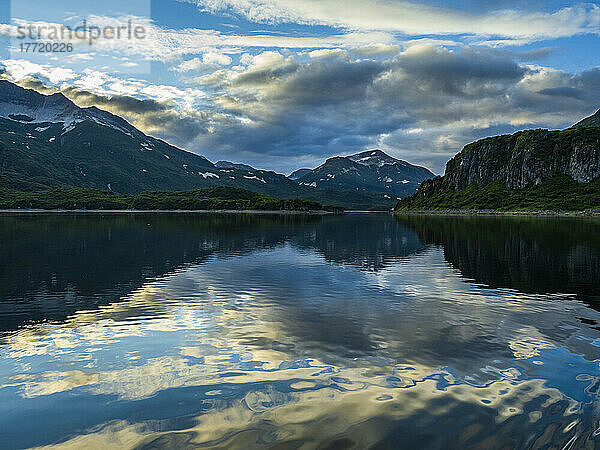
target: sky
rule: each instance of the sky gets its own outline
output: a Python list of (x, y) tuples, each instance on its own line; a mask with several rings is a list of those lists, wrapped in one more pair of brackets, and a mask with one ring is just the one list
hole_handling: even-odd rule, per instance
[[(0, 5), (0, 76), (44, 93), (60, 91), (81, 107), (93, 105), (124, 117), (142, 131), (214, 161), (226, 160), (284, 173), (303, 167), (314, 168), (333, 155), (347, 155), (376, 148), (442, 175), (446, 162), (468, 143), (480, 138), (530, 128), (565, 128), (600, 109), (600, 6), (593, 3), (564, 1), (496, 1), (310, 0), (127, 0), (79, 1), (13, 0)], [(64, 51), (32, 52), (29, 44), (65, 43)], [(83, 30), (77, 35), (64, 35), (66, 27)]]

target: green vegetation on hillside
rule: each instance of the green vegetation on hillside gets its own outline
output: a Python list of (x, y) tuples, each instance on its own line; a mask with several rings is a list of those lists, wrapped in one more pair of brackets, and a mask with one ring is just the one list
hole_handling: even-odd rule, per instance
[(579, 183), (567, 176), (559, 175), (545, 181), (539, 185), (521, 189), (509, 189), (500, 182), (493, 182), (480, 189), (475, 183), (460, 191), (448, 190), (439, 192), (427, 197), (417, 194), (399, 201), (396, 207), (396, 211), (425, 210), (445, 210), (449, 209), (460, 210), (491, 210), (508, 211), (531, 210), (579, 211), (588, 210), (600, 210), (600, 178), (588, 183)]
[(0, 209), (38, 209), (51, 210), (55, 209), (76, 210), (83, 209), (128, 210), (132, 209), (139, 210), (287, 210), (302, 211), (327, 209), (319, 203), (300, 199), (284, 200), (237, 188), (221, 187), (202, 189), (190, 191), (151, 191), (133, 195), (119, 194), (109, 191), (87, 188), (79, 188), (67, 186), (44, 191), (26, 192), (7, 190), (0, 190)]
[(128, 134), (88, 121), (78, 123), (74, 129), (63, 135), (63, 124), (39, 124), (20, 123), (0, 118), (0, 188), (21, 191), (39, 191), (57, 188), (65, 185), (93, 189), (108, 189), (120, 193), (133, 195), (149, 191), (188, 191), (222, 186), (244, 189), (279, 198), (301, 198), (324, 204), (355, 209), (368, 209), (380, 204), (379, 209), (389, 210), (394, 205), (395, 197), (388, 199), (381, 193), (363, 191), (320, 189), (300, 185), (282, 175), (267, 171), (231, 169), (219, 169), (202, 157), (180, 150), (154, 138)]

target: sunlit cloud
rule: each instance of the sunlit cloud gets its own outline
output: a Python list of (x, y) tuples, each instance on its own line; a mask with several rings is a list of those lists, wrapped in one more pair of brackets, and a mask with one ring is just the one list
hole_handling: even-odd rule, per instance
[(531, 40), (565, 37), (585, 33), (599, 34), (600, 30), (600, 8), (592, 4), (583, 4), (563, 8), (550, 13), (542, 12), (527, 12), (501, 9), (486, 13), (467, 12), (446, 8), (440, 8), (404, 1), (349, 0), (344, 2), (344, 7), (340, 8), (339, 1), (333, 0), (187, 0), (205, 11), (232, 13), (242, 15), (251, 21), (269, 23), (297, 23), (313, 25), (327, 25), (356, 30), (382, 30), (398, 32), (410, 35), (433, 35), (469, 34), (483, 36), (495, 36)]

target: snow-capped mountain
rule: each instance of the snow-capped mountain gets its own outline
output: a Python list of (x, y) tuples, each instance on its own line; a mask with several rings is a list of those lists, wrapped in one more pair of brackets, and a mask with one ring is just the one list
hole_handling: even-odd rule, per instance
[(371, 150), (363, 152), (347, 157), (349, 160), (362, 165), (370, 166), (374, 166), (381, 167), (388, 164), (391, 165), (398, 164), (405, 165), (409, 165), (407, 162), (393, 158), (380, 150)]
[(413, 165), (405, 161), (394, 158), (380, 150), (370, 150), (346, 157), (336, 157), (328, 159), (324, 164), (296, 178), (297, 183), (314, 188), (326, 188), (338, 190), (355, 190), (382, 193), (391, 198), (403, 197), (414, 193), (422, 181), (434, 177), (433, 173), (423, 167)]
[(101, 110), (95, 107), (80, 108), (62, 94), (42, 95), (35, 91), (22, 88), (5, 80), (0, 80), (0, 117), (18, 122), (31, 124), (54, 123), (61, 123), (65, 132), (71, 131), (76, 124), (86, 121), (91, 121), (132, 135), (143, 136), (142, 133), (123, 119), (106, 111)]

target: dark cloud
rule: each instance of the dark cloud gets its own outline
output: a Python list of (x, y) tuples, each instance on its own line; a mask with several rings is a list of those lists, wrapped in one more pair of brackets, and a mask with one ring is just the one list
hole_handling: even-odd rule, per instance
[(57, 89), (49, 86), (47, 80), (43, 81), (37, 78), (29, 77), (19, 81), (20, 85), (25, 88), (32, 89), (44, 94), (51, 94), (59, 91)]
[(568, 97), (576, 99), (580, 99), (584, 97), (585, 92), (580, 89), (575, 88), (566, 86), (562, 86), (560, 87), (543, 89), (537, 92), (540, 94), (549, 96)]
[(130, 96), (118, 95), (105, 96), (96, 94), (86, 90), (73, 87), (69, 87), (62, 90), (63, 94), (81, 107), (94, 106), (123, 117), (145, 132), (164, 139), (176, 145), (185, 146), (200, 134), (207, 133), (207, 125), (210, 121), (209, 114), (198, 112), (183, 114), (176, 109), (176, 105), (172, 102), (160, 102), (150, 99), (138, 99)]
[(520, 52), (513, 52), (514, 56), (521, 61), (527, 62), (544, 60), (554, 53), (558, 51), (558, 49), (554, 47), (545, 47), (536, 49)]
[(593, 98), (597, 99), (600, 95), (600, 66), (595, 68), (589, 69), (579, 74), (572, 77), (575, 84), (581, 88), (588, 90), (588, 94), (593, 94)]
[(62, 91), (66, 96), (70, 98), (75, 102), (79, 104), (93, 105), (98, 107), (115, 108), (124, 113), (143, 114), (163, 112), (168, 111), (173, 105), (162, 103), (149, 99), (139, 99), (129, 96), (118, 95), (106, 96), (96, 94), (89, 91), (80, 89), (73, 87), (68, 87)]
[(251, 86), (255, 85), (258, 86), (270, 83), (295, 72), (300, 66), (300, 64), (288, 62), (280, 66), (263, 68), (246, 72), (237, 77), (232, 84), (235, 86)]
[(401, 54), (395, 60), (394, 69), (403, 71), (421, 86), (434, 91), (441, 91), (443, 95), (476, 96), (493, 94), (520, 80), (529, 71), (508, 56), (498, 52), (483, 50), (464, 49), (457, 52), (442, 48), (428, 46), (412, 51), (408, 51)]

